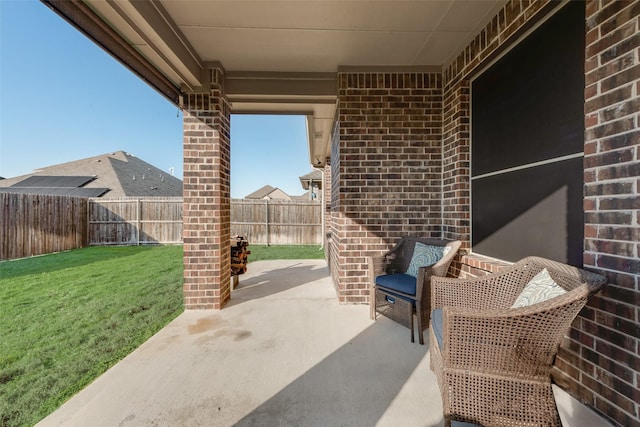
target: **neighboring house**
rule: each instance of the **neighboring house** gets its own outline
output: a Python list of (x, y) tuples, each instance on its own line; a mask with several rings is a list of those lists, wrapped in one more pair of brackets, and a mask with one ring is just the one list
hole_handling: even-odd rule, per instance
[(265, 186), (246, 196), (245, 195), (245, 199), (263, 199), (269, 200), (273, 199), (286, 200), (292, 200), (292, 197), (287, 194), (283, 191), (276, 187), (273, 187), (269, 185), (265, 185)]
[(244, 197), (252, 200), (259, 199), (266, 199), (270, 200), (274, 199), (283, 200), (294, 200), (298, 201), (313, 200), (318, 200), (318, 190), (322, 188), (322, 172), (315, 170), (305, 175), (299, 177), (302, 187), (307, 190), (304, 194), (297, 196), (292, 196), (288, 194), (276, 187), (266, 185)]
[(301, 195), (295, 196), (291, 196), (291, 199), (297, 201), (306, 201), (313, 200), (310, 191), (307, 191)]
[(0, 180), (0, 192), (65, 195), (84, 197), (104, 197), (108, 198), (160, 196), (165, 197), (182, 197), (182, 181), (168, 173), (124, 151), (118, 151), (102, 155), (37, 169), (31, 174)]
[(310, 200), (319, 200), (320, 196), (319, 192), (322, 188), (323, 175), (321, 171), (317, 170), (313, 170), (307, 174), (299, 177), (303, 189), (308, 190), (301, 198), (304, 197)]

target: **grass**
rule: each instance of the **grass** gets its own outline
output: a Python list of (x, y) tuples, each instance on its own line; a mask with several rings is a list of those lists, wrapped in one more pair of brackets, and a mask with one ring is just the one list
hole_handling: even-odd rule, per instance
[(324, 259), (324, 251), (317, 245), (299, 245), (295, 246), (277, 245), (268, 246), (262, 245), (253, 245), (249, 244), (248, 249), (251, 253), (248, 258), (249, 263), (262, 260), (283, 259)]
[(51, 412), (128, 354), (182, 312), (182, 248), (178, 246), (158, 247), (94, 247), (38, 257), (0, 263), (0, 426), (33, 425)]
[[(19, 260), (0, 262), (0, 426), (7, 427), (34, 425), (140, 345), (183, 311), (182, 278), (182, 250), (181, 246), (133, 247), (93, 247)], [(250, 245), (249, 262), (272, 259), (323, 259), (324, 253), (318, 245), (295, 246), (276, 246)]]

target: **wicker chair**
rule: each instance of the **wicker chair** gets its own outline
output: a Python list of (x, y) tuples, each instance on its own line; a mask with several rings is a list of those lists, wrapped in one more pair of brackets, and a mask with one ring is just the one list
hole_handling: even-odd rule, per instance
[[(414, 342), (413, 324), (413, 315), (417, 314), (417, 320), (419, 343), (424, 345), (423, 330), (428, 327), (431, 295), (428, 286), (431, 276), (446, 276), (451, 262), (461, 245), (461, 241), (454, 241), (406, 236), (402, 238), (396, 246), (387, 253), (381, 256), (368, 258), (370, 291), (370, 317), (375, 320), (377, 314), (381, 314), (408, 327), (411, 332), (411, 342)], [(449, 247), (449, 251), (432, 266), (419, 268), (416, 278), (405, 277), (400, 279), (409, 279), (412, 288), (407, 292), (400, 291), (391, 284), (384, 286), (375, 283), (377, 277), (386, 275), (388, 280), (393, 274), (404, 276), (412, 259), (415, 246), (418, 242), (426, 245), (442, 247)]]
[[(473, 423), (485, 426), (561, 426), (552, 391), (550, 373), (558, 348), (569, 327), (590, 296), (601, 288), (607, 281), (604, 277), (556, 262), (536, 257), (527, 257), (500, 273), (473, 279), (432, 278), (432, 326), (429, 333), (430, 341), (431, 369), (436, 375), (442, 398), (446, 425), (465, 423)], [(546, 267), (551, 278), (567, 292), (545, 301), (518, 308), (511, 308), (526, 284)]]

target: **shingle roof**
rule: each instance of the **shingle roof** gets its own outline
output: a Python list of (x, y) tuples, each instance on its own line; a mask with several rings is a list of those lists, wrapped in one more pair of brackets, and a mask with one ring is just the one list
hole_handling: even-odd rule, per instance
[[(92, 181), (76, 186), (85, 189), (94, 189), (93, 192), (100, 190), (101, 195), (108, 197), (182, 196), (182, 184), (181, 180), (130, 154), (122, 151), (102, 155), (38, 169), (34, 173), (18, 177), (0, 180), (0, 191), (7, 191), (5, 187), (13, 187), (15, 193), (19, 183), (25, 182), (42, 189), (40, 194), (53, 194), (51, 188), (66, 188), (61, 183), (68, 185), (76, 179), (80, 181), (84, 178), (90, 177)], [(45, 187), (50, 187), (49, 191), (45, 193)]]
[(269, 185), (265, 185), (265, 186), (246, 196), (245, 199), (263, 199), (267, 198), (270, 199), (287, 200), (291, 200), (292, 197), (282, 190), (276, 187), (273, 187)]
[(269, 193), (273, 192), (276, 188), (269, 185), (266, 185), (244, 197), (247, 199), (261, 199), (268, 195)]
[(94, 176), (59, 176), (37, 175), (33, 175), (11, 186), (13, 187), (56, 187), (73, 188), (82, 187), (97, 178)]
[(304, 175), (299, 177), (302, 186), (304, 190), (309, 190), (309, 185), (311, 181), (318, 184), (318, 188), (322, 188), (322, 183), (323, 179), (322, 172), (317, 170), (314, 170)]
[(5, 187), (0, 188), (0, 192), (8, 193), (31, 194), (61, 195), (79, 197), (100, 197), (109, 191), (109, 188), (82, 188), (60, 187)]

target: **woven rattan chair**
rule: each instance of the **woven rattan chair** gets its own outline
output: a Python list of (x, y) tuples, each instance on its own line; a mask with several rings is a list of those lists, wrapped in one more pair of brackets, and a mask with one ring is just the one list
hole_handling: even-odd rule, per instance
[[(486, 426), (561, 426), (552, 391), (550, 373), (558, 348), (569, 327), (590, 296), (601, 288), (606, 281), (604, 277), (556, 262), (536, 257), (527, 257), (500, 273), (473, 279), (432, 278), (432, 326), (429, 333), (430, 341), (431, 369), (436, 375), (442, 397), (446, 425), (468, 422)], [(518, 308), (511, 308), (527, 283), (546, 267), (550, 277), (567, 292), (545, 301)]]
[[(402, 238), (396, 246), (387, 253), (378, 257), (368, 257), (369, 272), (370, 294), (371, 319), (375, 319), (377, 314), (381, 314), (408, 327), (411, 332), (411, 342), (414, 342), (413, 323), (413, 315), (417, 314), (417, 320), (419, 343), (424, 345), (423, 330), (428, 327), (431, 295), (428, 286), (431, 276), (446, 276), (451, 262), (461, 245), (461, 241), (455, 241), (407, 236)], [(375, 283), (378, 276), (404, 275), (408, 268), (413, 256), (416, 243), (421, 243), (428, 246), (449, 247), (448, 252), (433, 265), (419, 268), (415, 279), (407, 277), (399, 277), (403, 280), (408, 279), (411, 289), (407, 292), (400, 291), (391, 284), (385, 287)]]

